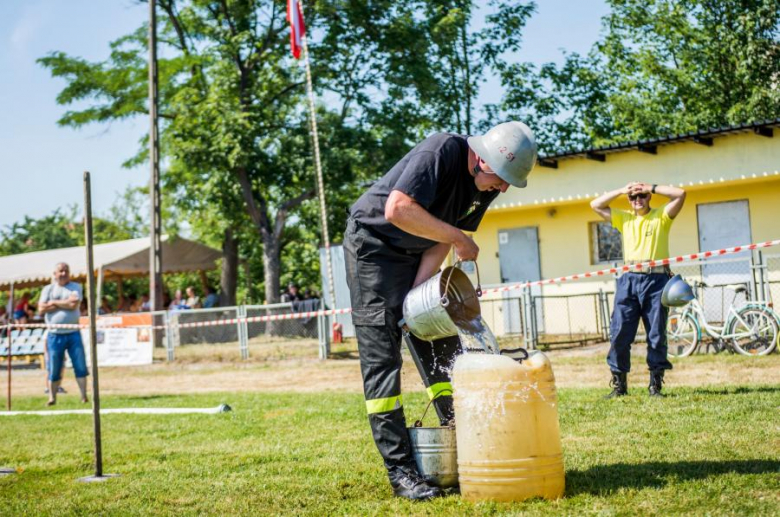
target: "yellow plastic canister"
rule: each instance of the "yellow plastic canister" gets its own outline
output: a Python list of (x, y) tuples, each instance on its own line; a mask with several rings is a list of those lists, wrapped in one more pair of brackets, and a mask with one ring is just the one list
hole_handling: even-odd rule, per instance
[(467, 354), (458, 358), (453, 369), (453, 378), (459, 480), (461, 495), (468, 500), (519, 501), (534, 497), (553, 499), (561, 497), (565, 489), (564, 469), (557, 411), (557, 397), (551, 364), (543, 353), (532, 350), (528, 359), (520, 363), (506, 356), (483, 354)]

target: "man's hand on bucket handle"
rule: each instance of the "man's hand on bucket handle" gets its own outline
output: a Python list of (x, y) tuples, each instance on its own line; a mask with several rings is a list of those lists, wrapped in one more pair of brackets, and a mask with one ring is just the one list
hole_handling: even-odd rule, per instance
[(476, 260), (479, 252), (479, 248), (471, 237), (460, 231), (461, 238), (457, 239), (453, 244), (455, 248), (455, 252), (458, 259), (466, 261), (471, 260)]

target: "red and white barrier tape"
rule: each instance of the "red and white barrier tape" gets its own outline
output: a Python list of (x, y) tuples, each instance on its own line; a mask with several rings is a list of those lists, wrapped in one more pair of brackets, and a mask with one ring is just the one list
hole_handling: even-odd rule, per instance
[(596, 271), (531, 282), (520, 283), (484, 290), (484, 293), (504, 292), (528, 287), (562, 283), (569, 281), (635, 271), (641, 271), (646, 268), (676, 264), (742, 252), (755, 249), (772, 247), (780, 244), (780, 239), (716, 250), (696, 253), (658, 260), (652, 260), (636, 264), (614, 267)]
[[(494, 293), (520, 289), (533, 286), (540, 286), (634, 271), (640, 271), (649, 267), (677, 264), (726, 255), (762, 248), (767, 248), (780, 245), (780, 239), (775, 240), (685, 255), (658, 260), (653, 260), (642, 263), (609, 268), (597, 271), (577, 274), (531, 282), (520, 283), (483, 290), (483, 293)], [(315, 317), (351, 313), (351, 309), (338, 309), (236, 318), (224, 319), (200, 322), (182, 323), (177, 324), (177, 328), (193, 328), (226, 325), (234, 325), (240, 322), (253, 323), (311, 318)], [(75, 329), (90, 328), (85, 325), (72, 324), (68, 325), (26, 324), (12, 324), (4, 326), (15, 328), (52, 328)], [(126, 326), (111, 324), (102, 325), (98, 322), (98, 328), (128, 328), (165, 329), (166, 325), (138, 325)]]
[[(346, 314), (351, 313), (351, 309), (339, 309), (271, 315), (223, 319), (199, 322), (181, 323), (174, 325), (179, 328), (192, 328), (207, 327), (225, 325), (234, 325), (240, 322), (252, 323), (272, 321), (277, 321), (312, 318), (322, 315), (327, 315)], [(88, 325), (72, 324), (54, 324), (37, 323), (33, 324), (16, 324), (4, 325), (5, 327), (20, 328), (42, 328), (65, 329), (85, 329), (90, 327)], [(166, 325), (136, 325), (102, 324), (98, 322), (97, 329), (112, 328), (133, 328), (156, 329), (166, 329)]]

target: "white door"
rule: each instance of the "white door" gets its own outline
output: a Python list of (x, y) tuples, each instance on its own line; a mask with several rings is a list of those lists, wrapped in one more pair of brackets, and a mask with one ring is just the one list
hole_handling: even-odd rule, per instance
[[(538, 235), (537, 227), (523, 227), (503, 230), (499, 230), (498, 234), (499, 244), (499, 259), (502, 283), (516, 283), (541, 280)], [(504, 329), (506, 333), (522, 333), (520, 310), (520, 304), (515, 300), (503, 301)], [(543, 320), (541, 310), (542, 304), (537, 302), (537, 323), (539, 332), (543, 331), (542, 324)], [(515, 298), (521, 296), (519, 291), (510, 291), (504, 296)], [(532, 288), (532, 292), (536, 295), (541, 293), (541, 288), (537, 286)]]
[[(697, 211), (700, 251), (709, 251), (752, 243), (748, 200), (738, 200), (718, 203), (698, 204)], [(703, 289), (703, 304), (707, 318), (712, 321), (722, 321), (734, 296), (733, 291), (725, 290), (721, 286), (728, 284), (750, 283), (750, 251), (718, 259), (724, 263), (706, 265), (702, 266), (702, 279), (710, 288)]]

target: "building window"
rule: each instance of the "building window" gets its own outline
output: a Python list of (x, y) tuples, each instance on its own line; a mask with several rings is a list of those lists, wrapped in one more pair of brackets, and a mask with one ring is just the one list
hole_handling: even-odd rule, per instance
[(595, 264), (616, 262), (622, 262), (623, 258), (622, 249), (622, 241), (620, 232), (607, 222), (593, 222), (589, 224), (592, 244), (592, 262)]

